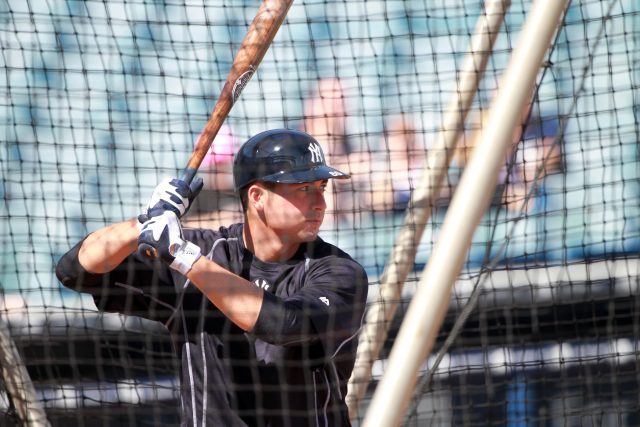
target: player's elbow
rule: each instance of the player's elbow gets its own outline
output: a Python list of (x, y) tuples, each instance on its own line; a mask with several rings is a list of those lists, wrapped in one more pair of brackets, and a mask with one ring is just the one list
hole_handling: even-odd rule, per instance
[(62, 285), (68, 288), (76, 290), (81, 290), (81, 281), (79, 281), (77, 275), (73, 274), (69, 269), (68, 263), (63, 257), (57, 264), (55, 269), (55, 273), (57, 278)]
[(59, 259), (56, 265), (55, 270), (56, 276), (62, 285), (70, 289), (78, 291), (82, 291), (90, 274), (79, 264), (78, 255), (79, 245), (76, 245)]

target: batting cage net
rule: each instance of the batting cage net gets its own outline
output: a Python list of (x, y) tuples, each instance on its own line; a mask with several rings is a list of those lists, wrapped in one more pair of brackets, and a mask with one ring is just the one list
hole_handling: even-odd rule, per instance
[[(0, 3), (0, 150), (1, 180), (0, 315), (3, 375), (0, 379), (0, 425), (17, 425), (25, 414), (19, 407), (28, 400), (27, 414), (42, 410), (51, 426), (179, 424), (180, 400), (179, 362), (164, 325), (137, 317), (99, 311), (90, 296), (62, 287), (54, 271), (59, 258), (91, 231), (138, 215), (162, 178), (180, 176), (226, 79), (234, 57), (258, 7), (258, 1), (8, 0)], [(402, 425), (619, 426), (640, 425), (639, 309), (640, 185), (638, 86), (640, 79), (640, 4), (635, 0), (575, 0), (568, 5), (539, 70), (529, 103), (512, 107), (522, 111), (522, 126), (515, 126), (513, 141), (498, 177), (495, 194), (474, 235), (433, 352), (426, 359)], [(445, 108), (458, 93), (463, 63), (489, 1), (351, 1), (301, 0), (294, 3), (255, 75), (246, 85), (198, 170), (206, 185), (183, 223), (213, 229), (243, 220), (231, 177), (232, 156), (244, 140), (268, 128), (306, 129), (322, 144), (328, 164), (352, 174), (352, 180), (334, 180), (327, 192), (327, 211), (320, 236), (347, 252), (364, 267), (369, 277), (368, 310), (387, 303), (398, 307), (375, 344), (380, 348), (369, 374), (352, 379), (352, 384), (364, 384), (365, 393), (351, 407), (353, 425), (362, 424), (372, 392), (385, 372), (387, 358), (422, 271), (431, 254), (452, 197), (484, 125), (531, 6), (529, 1), (502, 2), (505, 16), (492, 31), (496, 41), (481, 53), (487, 56), (469, 107), (460, 109), (461, 123), (457, 144), (448, 151), (448, 165), (430, 200), (431, 214), (418, 241), (408, 274), (394, 301), (379, 301), (382, 278), (397, 236), (413, 210), (411, 198), (437, 152), (434, 143), (442, 129)]]

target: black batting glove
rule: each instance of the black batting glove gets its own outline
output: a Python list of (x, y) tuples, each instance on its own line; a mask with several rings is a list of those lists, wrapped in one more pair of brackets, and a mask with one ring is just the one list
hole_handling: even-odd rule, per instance
[(137, 217), (141, 224), (150, 219), (154, 214), (158, 214), (163, 211), (173, 211), (179, 219), (185, 215), (203, 186), (203, 178), (197, 177), (189, 184), (180, 179), (175, 179), (167, 178), (157, 185), (145, 210), (142, 214)]

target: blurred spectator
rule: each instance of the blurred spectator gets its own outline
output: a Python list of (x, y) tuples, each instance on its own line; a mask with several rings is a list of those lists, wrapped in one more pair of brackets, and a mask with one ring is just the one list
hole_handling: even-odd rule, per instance
[(223, 123), (211, 146), (207, 154), (204, 158), (200, 167), (199, 174), (203, 177), (204, 183), (204, 190), (233, 191), (232, 164), (235, 151), (240, 146), (240, 142), (232, 132), (231, 128), (227, 125)]
[(238, 215), (239, 209), (234, 192), (232, 172), (233, 157), (241, 142), (233, 133), (229, 125), (223, 124), (211, 145), (199, 168), (198, 175), (204, 179), (204, 187), (196, 199), (185, 220), (187, 222), (197, 222), (197, 226), (202, 226), (204, 221), (214, 228), (218, 222), (227, 222)]
[[(496, 193), (492, 204), (497, 205), (501, 204), (511, 212), (517, 213), (522, 210), (529, 211), (542, 208), (544, 203), (543, 192), (545, 176), (563, 171), (563, 160), (560, 145), (554, 143), (558, 132), (558, 122), (556, 118), (536, 114), (529, 118), (531, 105), (527, 105), (523, 111), (523, 126), (517, 126), (514, 130), (511, 148), (507, 154), (504, 167), (500, 171), (498, 179)], [(466, 165), (479, 141), (481, 134), (480, 130), (487, 125), (488, 115), (488, 110), (482, 110), (472, 126), (471, 133), (464, 136), (457, 146), (453, 158), (448, 177), (449, 182), (448, 189), (442, 192), (440, 197), (449, 197), (454, 190)], [(527, 196), (533, 185), (537, 186), (536, 190), (528, 200)], [(540, 168), (537, 185), (536, 176)]]
[(447, 175), (443, 181), (441, 190), (438, 199), (438, 204), (448, 205), (458, 185), (466, 166), (469, 162), (477, 145), (480, 141), (481, 129), (487, 124), (489, 109), (482, 109), (474, 116), (470, 117), (470, 126), (465, 132), (461, 134), (460, 139), (457, 143), (453, 152)]
[[(562, 151), (560, 144), (555, 142), (559, 126), (556, 118), (550, 117), (535, 116), (528, 121), (521, 139), (512, 152), (511, 166), (507, 166), (505, 184), (502, 201), (509, 210), (514, 212), (535, 210), (540, 211), (544, 210), (545, 203), (544, 190), (544, 178), (552, 174), (564, 172)], [(536, 188), (530, 199), (526, 197), (534, 184)], [(536, 185), (536, 175), (538, 181)]]
[(423, 172), (424, 159), (426, 155), (424, 147), (418, 143), (418, 135), (411, 117), (404, 115), (398, 115), (392, 117), (389, 121), (384, 135), (382, 151), (373, 161), (371, 167), (371, 181), (370, 204), (373, 211), (385, 211), (404, 212), (413, 190), (416, 186)]
[(311, 95), (304, 103), (304, 130), (315, 138), (322, 145), (328, 164), (333, 164), (335, 160), (341, 160), (352, 151), (346, 130), (346, 122), (347, 116), (344, 92), (340, 80), (336, 78), (323, 78), (318, 81), (317, 86)]
[(327, 163), (331, 164), (335, 167), (352, 175), (352, 180), (331, 180), (326, 193), (327, 210), (325, 216), (325, 227), (330, 227), (341, 221), (354, 222), (360, 207), (360, 190), (362, 171), (363, 167), (368, 169), (368, 156), (364, 153), (355, 151), (351, 144), (347, 130), (347, 115), (346, 99), (341, 81), (334, 77), (318, 79), (317, 85), (304, 103), (304, 115), (303, 130), (313, 136), (321, 145), (325, 154)]

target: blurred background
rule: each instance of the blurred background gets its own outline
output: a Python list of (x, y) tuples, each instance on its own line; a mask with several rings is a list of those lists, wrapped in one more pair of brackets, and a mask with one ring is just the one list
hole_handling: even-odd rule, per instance
[[(259, 1), (0, 0), (0, 237), (0, 319), (7, 324), (53, 425), (138, 425), (177, 424), (177, 365), (163, 327), (138, 319), (98, 313), (90, 298), (62, 288), (53, 272), (58, 258), (93, 229), (137, 215), (161, 178), (180, 175), (226, 79), (233, 58), (259, 5)], [(428, 359), (405, 425), (614, 426), (640, 425), (638, 342), (640, 335), (639, 277), (640, 213), (638, 86), (640, 79), (640, 4), (635, 0), (575, 0), (570, 5), (538, 76), (532, 99), (523, 112), (523, 125), (517, 128), (490, 206), (475, 234), (435, 350), (441, 349), (474, 289), (480, 289), (480, 299), (441, 357)], [(310, 131), (323, 146), (329, 164), (353, 174), (353, 179), (330, 187), (323, 238), (342, 247), (366, 268), (370, 279), (370, 303), (375, 304), (377, 285), (405, 216), (410, 196), (427, 170), (427, 160), (448, 103), (456, 93), (460, 68), (485, 2), (478, 0), (386, 0), (348, 1), (296, 0), (265, 58), (232, 111), (200, 169), (206, 186), (186, 221), (191, 225), (213, 227), (241, 220), (229, 173), (234, 151), (246, 138), (268, 128), (288, 127)], [(384, 371), (385, 359), (422, 269), (429, 258), (456, 185), (475, 144), (532, 2), (512, 0), (437, 199), (379, 361), (374, 366), (371, 390)], [(0, 426), (17, 423), (9, 396), (0, 381)]]

